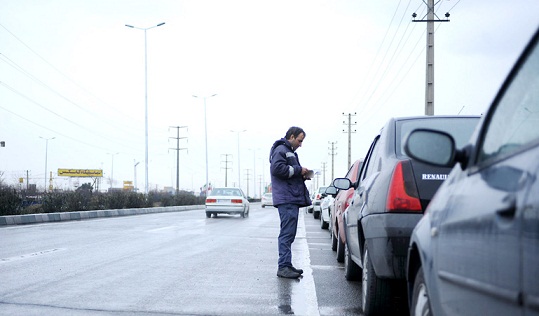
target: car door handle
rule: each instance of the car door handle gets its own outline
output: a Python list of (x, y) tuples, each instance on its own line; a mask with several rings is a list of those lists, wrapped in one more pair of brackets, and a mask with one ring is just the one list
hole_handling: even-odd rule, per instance
[(509, 219), (514, 217), (516, 213), (517, 208), (516, 205), (516, 200), (515, 196), (511, 195), (512, 196), (505, 197), (503, 200), (504, 202), (508, 202), (508, 206), (503, 208), (496, 211), (497, 214), (503, 218)]

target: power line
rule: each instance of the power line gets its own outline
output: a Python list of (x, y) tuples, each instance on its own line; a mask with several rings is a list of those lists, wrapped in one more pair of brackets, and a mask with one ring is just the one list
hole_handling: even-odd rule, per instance
[(12, 36), (25, 47), (40, 59), (46, 64), (77, 87), (89, 95), (100, 103), (104, 105), (107, 110), (111, 109), (115, 109), (115, 108), (103, 101), (94, 94), (85, 88), (80, 85), (49, 62), (33, 49), (13, 33), (6, 28), (5, 26), (0, 23), (0, 27), (1, 27)]
[[(17, 94), (22, 97), (28, 101), (63, 120), (77, 127), (87, 131), (91, 133), (92, 135), (96, 135), (108, 141), (113, 142), (122, 146), (135, 150), (135, 149), (125, 145), (124, 143), (118, 142), (104, 135), (102, 135), (83, 126), (79, 123), (71, 120), (51, 110), (34, 100), (21, 93), (3, 82), (0, 81), (0, 85)], [(19, 118), (23, 116), (17, 115)], [(15, 113), (10, 111), (13, 115)], [(25, 120), (29, 120), (26, 117)]]
[[(83, 111), (101, 120), (108, 120), (107, 116), (102, 116), (98, 115), (95, 111), (91, 111), (85, 108), (74, 101), (68, 98), (45, 83), (33, 75), (4, 54), (0, 53), (1, 59), (7, 64), (16, 70), (22, 73), (29, 78), (59, 97)], [(130, 133), (134, 130), (128, 127)], [(119, 122), (115, 121), (114, 124), (118, 125)], [(22, 95), (20, 92), (17, 94)]]

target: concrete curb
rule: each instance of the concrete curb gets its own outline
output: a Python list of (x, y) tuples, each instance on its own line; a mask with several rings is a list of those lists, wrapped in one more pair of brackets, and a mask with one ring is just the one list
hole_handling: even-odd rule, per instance
[(54, 222), (74, 220), (81, 220), (97, 218), (123, 216), (138, 215), (154, 213), (173, 212), (202, 209), (206, 206), (202, 205), (190, 205), (188, 206), (178, 206), (164, 207), (142, 208), (120, 209), (83, 211), (77, 212), (69, 212), (47, 213), (38, 214), (18, 215), (0, 216), (0, 226), (15, 225), (31, 224), (47, 222)]

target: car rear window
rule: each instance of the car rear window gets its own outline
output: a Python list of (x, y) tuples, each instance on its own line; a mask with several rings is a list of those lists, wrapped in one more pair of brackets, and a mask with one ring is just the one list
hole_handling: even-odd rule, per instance
[(461, 148), (468, 143), (469, 140), (479, 121), (479, 117), (456, 117), (452, 118), (448, 117), (443, 117), (437, 118), (429, 117), (424, 119), (420, 118), (419, 119), (401, 120), (396, 122), (396, 150), (397, 156), (406, 156), (404, 149), (404, 143), (409, 133), (415, 129), (420, 128), (427, 128), (446, 132), (452, 135), (455, 140), (457, 148)]
[(211, 191), (209, 195), (212, 196), (242, 196), (241, 191), (237, 189), (215, 189)]

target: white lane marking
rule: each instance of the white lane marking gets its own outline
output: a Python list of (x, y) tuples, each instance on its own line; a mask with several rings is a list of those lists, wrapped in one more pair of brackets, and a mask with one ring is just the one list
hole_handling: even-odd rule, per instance
[(300, 211), (296, 241), (294, 244), (296, 250), (293, 254), (293, 258), (297, 258), (297, 260), (293, 259), (293, 261), (298, 262), (298, 267), (304, 267), (304, 274), (299, 280), (299, 282), (292, 283), (290, 298), (290, 307), (294, 314), (301, 315), (320, 315), (314, 279), (311, 268), (309, 246), (307, 242), (304, 215)]

